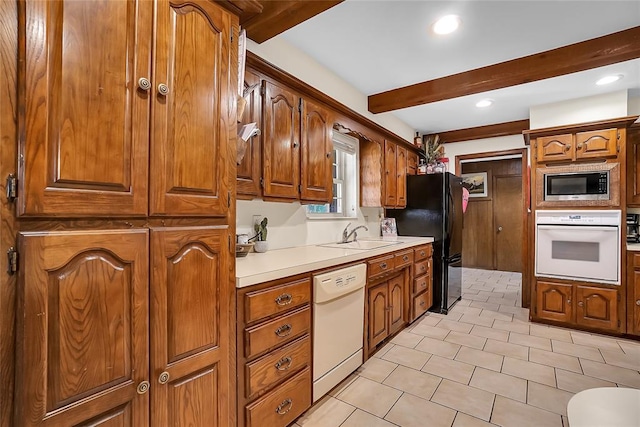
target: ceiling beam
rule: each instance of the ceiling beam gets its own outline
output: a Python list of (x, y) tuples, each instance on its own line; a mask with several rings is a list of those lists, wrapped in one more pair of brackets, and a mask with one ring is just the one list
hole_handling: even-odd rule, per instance
[(582, 71), (634, 59), (640, 57), (640, 25), (623, 31), (508, 61), (375, 94), (368, 97), (368, 110), (373, 113), (381, 113), (430, 103), (458, 97), (527, 83)]
[(261, 43), (340, 3), (345, 0), (325, 0), (303, 1), (273, 1), (261, 0), (262, 9), (261, 13), (249, 15), (247, 19), (243, 20), (241, 15), (240, 25), (247, 30), (247, 37), (256, 42)]
[(521, 120), (482, 126), (455, 130), (437, 133), (442, 143), (450, 143), (498, 137), (510, 135), (520, 135), (524, 131), (529, 129), (530, 123), (528, 119)]

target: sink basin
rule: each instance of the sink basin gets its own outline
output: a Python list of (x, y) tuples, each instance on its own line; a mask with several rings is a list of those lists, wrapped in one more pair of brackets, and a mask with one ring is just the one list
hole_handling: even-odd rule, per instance
[(353, 249), (368, 250), (375, 249), (392, 245), (400, 243), (395, 241), (387, 241), (365, 240), (359, 240), (346, 243), (332, 243), (317, 245), (323, 247), (346, 249)]

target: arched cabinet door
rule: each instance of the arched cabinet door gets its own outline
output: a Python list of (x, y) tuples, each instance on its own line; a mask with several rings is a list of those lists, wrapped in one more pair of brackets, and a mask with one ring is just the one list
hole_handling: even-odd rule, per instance
[(148, 310), (148, 230), (102, 230), (94, 231), (37, 232), (19, 233), (20, 258), (17, 333), (15, 416), (16, 426), (75, 425), (144, 427), (149, 425)]

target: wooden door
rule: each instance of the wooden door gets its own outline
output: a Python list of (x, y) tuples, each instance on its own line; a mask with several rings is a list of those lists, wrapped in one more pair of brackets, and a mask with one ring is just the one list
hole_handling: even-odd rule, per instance
[(575, 150), (573, 143), (573, 134), (561, 134), (563, 135), (558, 135), (542, 137), (538, 137), (535, 143), (537, 162), (558, 161), (569, 161), (574, 158)]
[(368, 336), (369, 350), (371, 350), (389, 335), (389, 326), (387, 313), (389, 300), (388, 287), (388, 282), (385, 281), (368, 289)]
[(463, 265), (467, 267), (485, 269), (494, 269), (494, 242), (495, 234), (492, 226), (493, 222), (493, 204), (491, 200), (479, 200), (477, 201), (470, 201), (464, 214), (463, 227)]
[(618, 292), (616, 289), (598, 288), (594, 287), (577, 285), (576, 290), (576, 299), (577, 303), (576, 314), (576, 323), (579, 325), (608, 330), (615, 331), (619, 329), (618, 304)]
[(19, 158), (19, 198), (17, 212), (18, 216), (64, 216), (69, 217), (147, 215), (149, 93), (138, 86), (138, 78), (151, 79), (151, 31), (154, 3), (146, 1), (76, 1), (68, 0), (24, 1), (25, 15), (20, 27), (20, 38), (25, 41), (21, 62), (24, 66), (20, 80), (24, 83), (24, 108), (20, 109)]
[(401, 329), (405, 323), (405, 298), (404, 273), (388, 280), (389, 292), (389, 334), (392, 334)]
[[(237, 177), (236, 181), (237, 195), (238, 199), (251, 199), (261, 195), (260, 190), (261, 165), (260, 161), (261, 153), (261, 135), (256, 135), (248, 140), (245, 144), (245, 153), (243, 158), (237, 167)], [(256, 123), (259, 128), (261, 125), (261, 105), (260, 86), (261, 80), (259, 75), (248, 70), (245, 70), (245, 90), (249, 93), (244, 97), (247, 102), (239, 124), (240, 125), (251, 123)], [(237, 144), (242, 144), (239, 140)]]
[(574, 322), (573, 309), (572, 292), (573, 286), (570, 284), (566, 284), (538, 281), (536, 285), (536, 313), (537, 317), (544, 319), (552, 320), (569, 324)]
[(493, 223), (495, 236), (495, 269), (502, 271), (522, 272), (522, 244), (523, 240), (522, 217), (522, 176), (493, 176), (493, 195), (494, 219)]
[(615, 128), (609, 129), (586, 132), (580, 132), (576, 134), (576, 158), (591, 158), (616, 157), (618, 144), (617, 143), (618, 130)]
[(390, 141), (384, 140), (384, 167), (385, 171), (384, 180), (384, 206), (392, 208), (397, 205), (397, 187), (396, 164), (396, 157), (397, 145)]
[(627, 153), (627, 181), (626, 185), (627, 191), (627, 206), (636, 207), (640, 206), (640, 127), (636, 126), (629, 129), (627, 133), (627, 143), (626, 147)]
[[(198, 2), (198, 7), (193, 6), (193, 2), (185, 0), (157, 0), (157, 28), (155, 50), (154, 84), (151, 93), (153, 101), (152, 115), (153, 125), (151, 138), (150, 213), (154, 215), (207, 216), (226, 216), (230, 201), (229, 174), (230, 161), (230, 131), (235, 137), (237, 120), (235, 101), (237, 80), (229, 76), (236, 76), (237, 43), (231, 43), (231, 32), (236, 18), (224, 9), (211, 2)], [(235, 156), (235, 139), (232, 150)]]
[(144, 230), (101, 230), (97, 231), (79, 231), (19, 233), (19, 250), (22, 268), (19, 273), (19, 298), (17, 322), (17, 351), (15, 413), (16, 426), (80, 426), (149, 426), (148, 314), (148, 232)]
[(403, 147), (398, 146), (396, 156), (396, 174), (397, 178), (396, 187), (396, 199), (397, 207), (406, 207), (406, 186), (407, 166), (408, 162), (407, 157), (407, 149)]
[(333, 178), (332, 173), (332, 145), (331, 135), (333, 124), (332, 114), (325, 108), (315, 103), (305, 99), (302, 104), (301, 145), (301, 190), (300, 194), (301, 200), (324, 203), (331, 203), (332, 199)]
[(229, 284), (229, 263), (234, 261), (229, 256), (228, 244), (229, 234), (227, 226), (219, 227), (187, 228), (154, 228), (151, 232), (151, 375), (152, 390), (151, 426), (223, 426), (228, 422), (230, 415), (230, 398), (235, 391), (230, 389), (232, 383), (229, 368), (231, 363), (229, 309), (231, 305), (231, 295), (235, 290)]
[(300, 99), (297, 94), (285, 87), (275, 83), (263, 81), (263, 142), (263, 195), (267, 197), (295, 199), (299, 199), (300, 161), (300, 112), (298, 108)]

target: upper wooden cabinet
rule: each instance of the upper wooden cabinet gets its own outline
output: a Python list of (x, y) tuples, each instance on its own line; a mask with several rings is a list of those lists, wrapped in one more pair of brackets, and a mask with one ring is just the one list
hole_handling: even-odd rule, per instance
[[(251, 137), (246, 143), (247, 147), (243, 158), (237, 167), (237, 175), (236, 184), (237, 198), (242, 199), (252, 199), (261, 196), (260, 180), (261, 176), (261, 160), (262, 134)], [(256, 123), (260, 128), (261, 124), (261, 77), (250, 70), (246, 70), (244, 83), (246, 94), (245, 99), (247, 102), (240, 121), (239, 126), (250, 123)]]
[(406, 185), (407, 167), (408, 163), (407, 154), (407, 149), (399, 145), (398, 145), (396, 153), (396, 193), (397, 207), (406, 207), (406, 194), (407, 190)]
[(407, 149), (391, 141), (385, 140), (384, 145), (384, 207), (391, 208), (406, 207), (406, 186), (407, 164)]
[(418, 171), (418, 154), (415, 152), (407, 150), (407, 175), (417, 175)]
[[(90, 216), (181, 215), (226, 215), (229, 189), (227, 175), (229, 117), (235, 113), (227, 100), (235, 90), (235, 80), (228, 77), (236, 58), (231, 52), (232, 15), (213, 3), (201, 2), (197, 8), (187, 1), (101, 1), (85, 2), (59, 0), (50, 2), (26, 1), (20, 35), (24, 40), (22, 80), (25, 85), (25, 107), (20, 119), (21, 124), (18, 215), (83, 217)], [(154, 13), (156, 18), (155, 34), (153, 28)]]
[(303, 99), (302, 103), (301, 126), (301, 179), (300, 198), (304, 201), (326, 203), (331, 201), (333, 184), (332, 167), (333, 160), (332, 156), (333, 146), (331, 136), (333, 124), (333, 116), (327, 109), (307, 99)]
[(627, 190), (627, 206), (636, 207), (640, 207), (640, 126), (635, 126), (628, 129), (627, 136), (627, 182), (626, 186)]
[(620, 142), (623, 137), (624, 129), (614, 128), (607, 128), (607, 129), (572, 132), (550, 135), (539, 136), (534, 140), (533, 144), (535, 151), (535, 159), (538, 163), (557, 162), (563, 161), (568, 162), (603, 158), (616, 158), (620, 149)]

